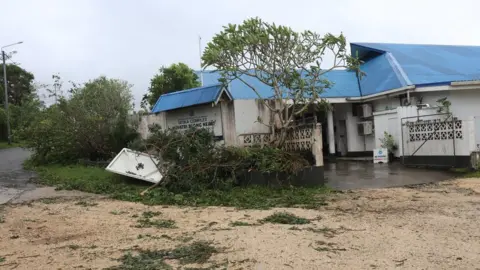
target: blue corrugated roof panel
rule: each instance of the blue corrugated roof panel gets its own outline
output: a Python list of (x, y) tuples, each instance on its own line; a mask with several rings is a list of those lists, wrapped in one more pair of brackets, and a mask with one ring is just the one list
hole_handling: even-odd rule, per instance
[(363, 96), (377, 93), (388, 90), (399, 88), (404, 86), (399, 79), (398, 75), (392, 67), (390, 62), (385, 54), (377, 56), (361, 65), (361, 70), (366, 74), (360, 80), (360, 85)]
[(152, 109), (152, 113), (156, 113), (164, 111), (174, 110), (175, 109), (208, 103), (216, 101), (222, 90), (222, 86), (217, 83), (216, 84), (180, 91), (175, 92), (167, 94), (161, 95), (157, 102)]
[(378, 52), (390, 52), (403, 70), (412, 84), (416, 85), (442, 83), (463, 80), (473, 80), (480, 79), (480, 46), (431, 45), (407, 44), (371, 43), (352, 43), (352, 50), (357, 49), (363, 53), (369, 49)]
[[(324, 77), (334, 84), (328, 89), (327, 89), (322, 93), (321, 97), (325, 98), (344, 97), (354, 97), (359, 96), (360, 92), (357, 79), (355, 72), (346, 70), (332, 70), (324, 75)], [(240, 80), (233, 80), (229, 86), (230, 93), (232, 94), (233, 99), (253, 99), (258, 98), (258, 95), (248, 86)], [(273, 89), (261, 82), (257, 79), (249, 76), (243, 75), (242, 79), (252, 86), (258, 91), (262, 98), (269, 98), (274, 96)], [(218, 71), (203, 71), (203, 79), (205, 84), (217, 83), (221, 76)]]

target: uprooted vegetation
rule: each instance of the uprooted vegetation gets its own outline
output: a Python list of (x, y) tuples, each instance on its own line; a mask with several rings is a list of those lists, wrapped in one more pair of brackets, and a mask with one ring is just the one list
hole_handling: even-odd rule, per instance
[(205, 130), (188, 130), (182, 133), (174, 130), (162, 130), (153, 128), (151, 137), (145, 141), (137, 141), (129, 146), (140, 151), (153, 153), (162, 159), (166, 165), (160, 168), (165, 176), (161, 185), (145, 193), (141, 193), (149, 186), (140, 181), (112, 174), (99, 167), (78, 165), (54, 165), (33, 167), (39, 174), (37, 181), (43, 184), (52, 185), (62, 189), (71, 189), (100, 194), (106, 194), (116, 199), (140, 202), (153, 205), (158, 204), (202, 206), (217, 205), (244, 208), (295, 207), (316, 208), (326, 204), (324, 196), (329, 190), (323, 187), (313, 188), (292, 187), (288, 181), (279, 183), (277, 187), (243, 186), (241, 182), (244, 177), (245, 172), (253, 170), (260, 172), (276, 172), (281, 171), (292, 174), (308, 165), (308, 161), (304, 156), (269, 147), (259, 148), (238, 148), (217, 146), (211, 133)]
[(277, 212), (273, 214), (262, 219), (261, 222), (275, 223), (280, 224), (297, 224), (301, 225), (302, 224), (306, 224), (310, 223), (310, 220), (305, 218), (299, 217), (293, 214), (286, 212)]
[(119, 260), (122, 264), (108, 269), (113, 270), (119, 270), (136, 269), (140, 270), (145, 269), (175, 269), (164, 261), (167, 260), (177, 260), (182, 265), (197, 263), (199, 264), (203, 264), (207, 262), (213, 254), (220, 252), (217, 248), (213, 246), (211, 242), (201, 241), (196, 241), (189, 245), (182, 246), (169, 250), (157, 250), (159, 251), (141, 250), (135, 255), (130, 252), (125, 255)]
[[(247, 148), (218, 146), (212, 133), (205, 129), (192, 129), (182, 132), (175, 130), (163, 130), (157, 126), (152, 126), (150, 137), (145, 141), (136, 142), (131, 146), (140, 151), (146, 151), (156, 154), (159, 159), (165, 161), (160, 164), (159, 169), (164, 174), (163, 184), (168, 190), (176, 192), (195, 191), (210, 189), (222, 190), (229, 189), (238, 184), (238, 180), (243, 176), (245, 172), (254, 170), (262, 173), (273, 172), (284, 172), (290, 174), (294, 174), (310, 164), (305, 157), (299, 154), (288, 152), (278, 148), (270, 147), (261, 147)], [(288, 185), (291, 183), (285, 182), (279, 185)]]

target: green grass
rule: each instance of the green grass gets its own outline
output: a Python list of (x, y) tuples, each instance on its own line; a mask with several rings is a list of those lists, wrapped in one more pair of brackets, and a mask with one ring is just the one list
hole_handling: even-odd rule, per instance
[(235, 221), (231, 223), (230, 222), (230, 226), (236, 227), (237, 226), (252, 226), (255, 224), (251, 224), (247, 222), (239, 221)]
[(299, 225), (311, 223), (309, 222), (311, 221), (305, 218), (299, 217), (293, 214), (286, 212), (277, 212), (259, 221), (264, 222), (266, 222), (280, 224), (286, 224)]
[(123, 264), (107, 269), (114, 270), (142, 270), (165, 269), (174, 269), (163, 260), (168, 259), (178, 260), (181, 265), (196, 263), (202, 264), (207, 262), (214, 253), (219, 253), (218, 249), (212, 246), (210, 242), (202, 241), (196, 241), (189, 245), (177, 247), (177, 248), (169, 250), (163, 250), (153, 251), (145, 250), (139, 251), (137, 255), (133, 255), (132, 253), (127, 253), (118, 260)]
[(99, 203), (91, 202), (84, 201), (80, 201), (74, 204), (77, 205), (84, 207), (91, 207), (99, 205), (97, 204)]
[(480, 178), (480, 171), (475, 171), (467, 173), (463, 176), (466, 178)]
[(148, 228), (152, 227), (159, 228), (177, 228), (176, 224), (174, 220), (167, 220), (161, 219), (157, 220), (153, 220), (149, 218), (143, 218), (136, 221), (139, 223), (135, 226), (138, 228)]
[(142, 213), (142, 216), (145, 218), (150, 218), (155, 217), (161, 215), (161, 212), (155, 211), (157, 212), (148, 211), (146, 211)]
[(274, 207), (293, 207), (316, 208), (325, 204), (325, 196), (332, 191), (325, 187), (315, 188), (297, 188), (275, 189), (264, 187), (236, 187), (230, 190), (206, 190), (195, 193), (173, 193), (161, 187), (157, 187), (141, 197), (140, 192), (147, 188), (150, 184), (139, 180), (124, 177), (107, 172), (104, 168), (83, 166), (79, 165), (67, 166), (54, 165), (52, 166), (28, 167), (38, 172), (39, 178), (38, 183), (57, 187), (58, 189), (77, 190), (98, 194), (108, 195), (115, 199), (143, 203), (149, 205), (171, 205), (194, 206), (227, 206), (252, 209), (266, 209)]
[(0, 256), (0, 263), (2, 263), (6, 261), (5, 257)]
[(9, 146), (8, 142), (4, 141), (0, 141), (0, 149), (6, 149), (19, 147), (23, 147), (24, 145), (23, 143), (19, 142), (12, 142), (11, 146), (10, 144)]

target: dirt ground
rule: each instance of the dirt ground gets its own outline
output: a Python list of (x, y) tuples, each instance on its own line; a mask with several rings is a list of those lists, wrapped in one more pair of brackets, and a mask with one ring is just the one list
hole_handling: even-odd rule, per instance
[[(101, 199), (80, 202), (76, 199), (68, 201), (51, 200), (37, 201), (32, 203), (6, 206), (2, 209), (3, 221), (0, 225), (0, 269), (101, 269), (121, 264), (117, 259), (128, 251), (168, 249), (200, 240), (211, 241), (220, 251), (212, 256), (205, 265), (181, 265), (172, 260), (166, 262), (178, 268), (219, 266), (231, 269), (480, 269), (480, 179), (462, 179), (431, 185), (401, 188), (355, 191), (333, 195), (327, 206), (315, 210), (305, 209), (239, 210), (231, 208), (210, 207), (206, 208), (155, 207), (126, 202)], [(282, 225), (257, 222), (277, 211), (285, 211), (311, 220), (311, 224), (299, 225)], [(176, 228), (138, 228), (138, 220), (146, 210), (157, 214), (157, 218), (174, 220)], [(234, 221), (245, 222), (253, 226), (231, 226)]]

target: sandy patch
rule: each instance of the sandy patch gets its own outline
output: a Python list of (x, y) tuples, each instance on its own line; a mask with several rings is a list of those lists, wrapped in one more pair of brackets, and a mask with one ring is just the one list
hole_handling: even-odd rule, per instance
[[(206, 267), (214, 263), (225, 266), (229, 269), (391, 269), (399, 267), (407, 269), (480, 269), (480, 195), (478, 191), (480, 179), (464, 179), (426, 186), (358, 191), (335, 195), (327, 206), (317, 210), (295, 209), (245, 210), (215, 207), (204, 208), (148, 206), (133, 203), (96, 199), (93, 204), (77, 204), (79, 200), (36, 202), (29, 204), (7, 206), (1, 211), (5, 222), (0, 224), (0, 258), (5, 258), (0, 264), (0, 269), (101, 269), (120, 264), (116, 260), (128, 251), (143, 249), (167, 249), (199, 240), (213, 241), (215, 246), (223, 250), (213, 255)], [(277, 211), (286, 211), (313, 221), (308, 225), (294, 225), (259, 224), (254, 226), (231, 226), (231, 222), (238, 221), (253, 224)], [(155, 218), (175, 220), (176, 228), (137, 228), (138, 220), (144, 211), (161, 212)], [(179, 264), (174, 261), (167, 261), (175, 266)]]

